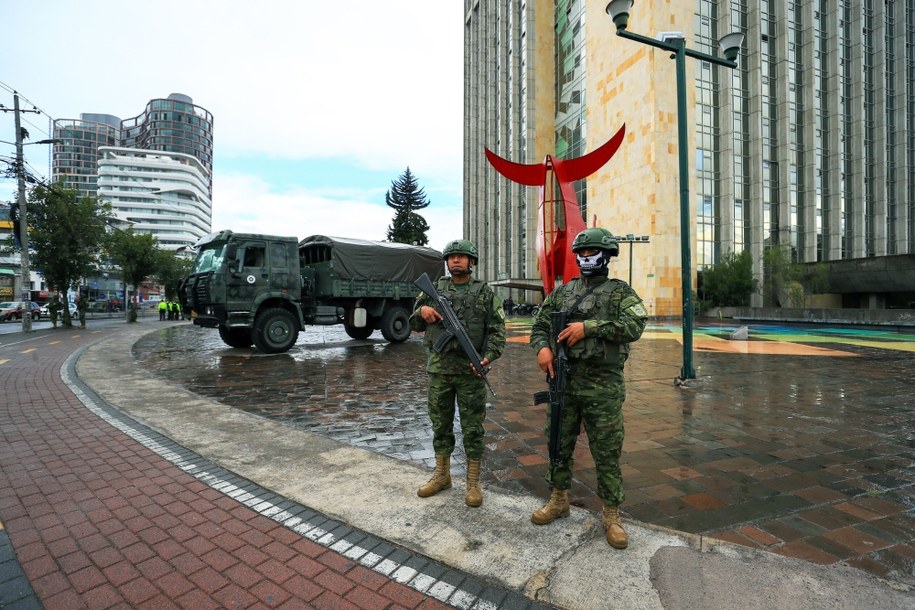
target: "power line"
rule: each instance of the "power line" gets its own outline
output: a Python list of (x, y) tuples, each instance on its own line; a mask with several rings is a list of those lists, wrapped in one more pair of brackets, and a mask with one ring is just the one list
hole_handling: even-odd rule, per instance
[[(53, 117), (15, 89), (6, 83), (0, 81), (0, 88), (4, 89), (33, 107), (29, 109), (20, 108), (19, 117), (19, 122), (24, 123), (30, 126), (36, 134), (46, 136), (49, 140), (51, 136), (50, 130), (53, 123)], [(48, 118), (48, 130), (44, 127), (38, 125), (27, 118), (27, 113), (32, 113), (44, 115)], [(33, 173), (44, 179), (44, 177), (37, 169), (25, 162), (24, 162), (23, 172), (25, 166), (29, 166)], [(12, 112), (12, 109), (0, 104), (0, 112)], [(48, 154), (48, 171), (51, 171), (51, 152), (49, 149)], [(35, 139), (29, 134), (29, 139)], [(46, 139), (40, 137), (36, 139)]]
[(19, 92), (13, 87), (7, 84), (0, 80), (0, 87), (8, 91), (9, 93), (18, 95), (20, 99), (26, 102), (32, 106), (33, 110), (48, 117), (49, 119), (53, 120), (53, 117), (48, 113), (42, 109), (36, 104), (29, 99), (20, 92)]

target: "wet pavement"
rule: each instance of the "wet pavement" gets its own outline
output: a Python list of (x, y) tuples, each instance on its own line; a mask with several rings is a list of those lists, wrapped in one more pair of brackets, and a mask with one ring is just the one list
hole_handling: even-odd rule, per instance
[[(915, 383), (911, 376), (915, 353), (915, 334), (857, 329), (750, 326), (750, 341), (728, 341), (733, 325), (717, 324), (696, 328), (695, 361), (698, 377), (680, 388), (673, 383), (683, 362), (678, 326), (651, 325), (627, 362), (626, 440), (622, 460), (627, 497), (623, 512), (643, 522), (710, 536), (822, 564), (842, 562), (892, 580), (915, 585)], [(163, 379), (238, 409), (410, 462), (433, 464), (431, 432), (425, 412), (424, 356), (418, 335), (400, 345), (389, 345), (380, 338), (354, 342), (337, 327), (310, 327), (290, 353), (270, 356), (226, 347), (214, 331), (181, 324), (141, 338), (132, 351), (139, 364)], [(542, 429), (546, 407), (532, 405), (532, 393), (545, 385), (525, 340), (530, 319), (511, 318), (509, 345), (490, 376), (498, 397), (490, 399), (483, 478), (486, 485), (522, 494), (546, 497), (547, 448)], [(595, 472), (584, 435), (576, 448), (575, 480), (570, 496), (576, 505), (597, 512)], [(465, 459), (457, 452), (455, 474)]]

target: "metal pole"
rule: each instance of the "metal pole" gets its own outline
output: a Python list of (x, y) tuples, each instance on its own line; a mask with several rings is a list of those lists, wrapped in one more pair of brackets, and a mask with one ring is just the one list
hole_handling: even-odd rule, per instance
[(629, 286), (632, 287), (633, 263), (633, 257), (632, 259), (633, 251), (633, 236), (626, 236), (629, 240)]
[(31, 309), (26, 302), (31, 300), (30, 288), (31, 284), (29, 262), (28, 224), (26, 196), (25, 173), (23, 150), (23, 136), (21, 126), (19, 100), (18, 94), (14, 93), (14, 109), (16, 140), (16, 167), (18, 182), (18, 207), (20, 250), (20, 271), (21, 279), (20, 296), (24, 309), (22, 313), (21, 323), (23, 332), (31, 332), (32, 326)]
[(681, 232), (682, 302), (683, 365), (680, 380), (695, 379), (696, 375), (693, 365), (693, 330), (691, 282), (691, 219), (689, 195), (689, 164), (686, 98), (686, 75), (685, 60), (687, 56), (730, 68), (736, 68), (736, 52), (733, 59), (723, 58), (686, 48), (685, 37), (670, 37), (659, 40), (627, 31), (628, 12), (618, 21), (619, 15), (613, 15), (618, 36), (639, 42), (671, 52), (676, 62), (678, 128), (678, 141), (680, 192)]
[(693, 329), (691, 283), (691, 222), (689, 184), (689, 166), (686, 93), (686, 70), (685, 66), (686, 48), (684, 39), (677, 39), (676, 44), (677, 48), (675, 53), (676, 65), (678, 125), (679, 176), (680, 184), (681, 257), (683, 304), (682, 318), (683, 364), (680, 376), (680, 380), (695, 379), (696, 375), (693, 365)]

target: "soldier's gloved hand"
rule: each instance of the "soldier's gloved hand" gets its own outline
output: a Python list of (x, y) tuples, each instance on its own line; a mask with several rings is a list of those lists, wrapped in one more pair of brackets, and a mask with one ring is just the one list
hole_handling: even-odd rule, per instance
[(420, 315), (427, 324), (433, 324), (443, 319), (443, 316), (433, 307), (423, 305), (420, 309)]
[(559, 334), (557, 338), (559, 342), (565, 341), (567, 346), (571, 346), (585, 338), (585, 327), (584, 322), (574, 322), (568, 324)]
[(552, 350), (548, 347), (544, 347), (539, 350), (537, 357), (538, 366), (543, 372), (547, 373), (550, 378), (554, 378), (554, 369), (553, 364), (554, 356)]

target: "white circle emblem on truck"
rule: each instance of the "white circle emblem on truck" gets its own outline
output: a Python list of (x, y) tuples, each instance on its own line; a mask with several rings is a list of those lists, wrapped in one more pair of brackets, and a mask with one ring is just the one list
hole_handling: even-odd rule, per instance
[(250, 284), (254, 284), (256, 281), (256, 279), (254, 275), (248, 275), (246, 279), (247, 283)]

